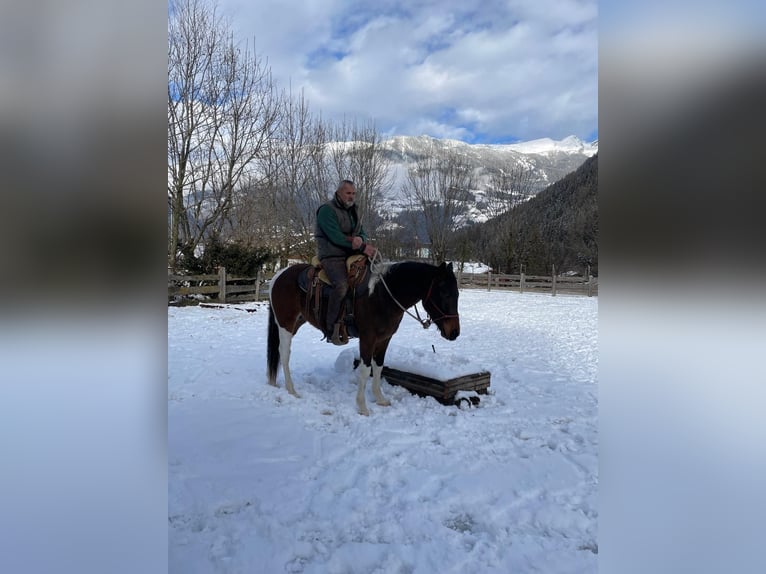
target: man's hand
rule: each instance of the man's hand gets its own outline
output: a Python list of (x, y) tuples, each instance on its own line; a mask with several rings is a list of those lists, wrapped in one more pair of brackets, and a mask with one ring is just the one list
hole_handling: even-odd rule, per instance
[(367, 244), (364, 249), (363, 253), (368, 257), (371, 259), (373, 258), (377, 251), (377, 250), (374, 246)]
[(361, 248), (361, 247), (363, 243), (363, 239), (359, 236), (355, 236), (351, 238), (352, 249), (356, 250)]

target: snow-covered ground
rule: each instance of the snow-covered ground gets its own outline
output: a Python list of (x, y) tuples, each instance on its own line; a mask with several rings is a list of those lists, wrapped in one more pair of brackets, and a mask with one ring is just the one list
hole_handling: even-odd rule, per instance
[(463, 290), (460, 297), (461, 337), (452, 343), (441, 338), (433, 325), (427, 332), (406, 316), (389, 349), (390, 362), (420, 360), (437, 365), (472, 363), (491, 372), (491, 393), (476, 408), (461, 410), (383, 383), (390, 407), (376, 406), (368, 388), (369, 418), (355, 413), (356, 376), (350, 371), (353, 342), (342, 349), (321, 341), (319, 331), (305, 325), (293, 340), (291, 368), (300, 400), (266, 384), (266, 305), (253, 303), (219, 309), (198, 307), (168, 308), (169, 568), (171, 572), (326, 573), (454, 573), (595, 572), (597, 568), (598, 475), (597, 372), (597, 298)]

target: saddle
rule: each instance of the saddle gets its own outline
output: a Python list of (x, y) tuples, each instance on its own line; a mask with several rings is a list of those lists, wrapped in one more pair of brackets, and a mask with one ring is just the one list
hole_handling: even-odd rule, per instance
[[(305, 317), (312, 312), (318, 324), (323, 325), (324, 321), (321, 316), (322, 312), (326, 313), (325, 304), (328, 295), (325, 291), (329, 291), (331, 283), (318, 258), (314, 256), (309, 267), (299, 275), (298, 282), (300, 288), (309, 295), (306, 299)], [(362, 254), (356, 254), (346, 258), (347, 276), (349, 290), (346, 299), (346, 312), (345, 320), (341, 321), (342, 328), (346, 329), (347, 335), (353, 337), (358, 335), (353, 315), (353, 304), (356, 297), (365, 295), (367, 291), (367, 283), (369, 266), (367, 257)]]
[[(368, 268), (366, 255), (361, 254), (350, 255), (346, 260), (346, 264), (348, 277), (348, 285), (350, 290), (353, 290), (360, 285), (365, 277)], [(314, 256), (311, 261), (312, 268), (310, 268), (308, 278), (312, 280), (312, 269), (315, 275), (321, 281), (327, 285), (331, 285), (331, 281), (324, 270), (318, 257)]]

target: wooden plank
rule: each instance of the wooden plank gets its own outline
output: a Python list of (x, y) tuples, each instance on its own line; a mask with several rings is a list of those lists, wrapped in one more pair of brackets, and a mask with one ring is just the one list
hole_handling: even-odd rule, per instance
[(204, 274), (200, 275), (168, 275), (168, 281), (218, 281), (219, 275), (217, 274)]
[(552, 265), (552, 296), (556, 296), (557, 292), (556, 291), (556, 284), (557, 278), (556, 274), (555, 265)]
[[(525, 280), (524, 283), (501, 285), (499, 287), (504, 290), (514, 290), (518, 288), (519, 292), (548, 293), (552, 293), (552, 278), (549, 277), (547, 282), (529, 282)], [(562, 284), (560, 283), (556, 285), (556, 291), (571, 294), (587, 294), (588, 290), (588, 282), (568, 282)], [(475, 283), (476, 284), (464, 284), (459, 287), (462, 289), (473, 289), (486, 288), (486, 284), (483, 285)], [(591, 295), (598, 294), (598, 286), (595, 281), (590, 287)]]
[(441, 381), (428, 377), (383, 366), (382, 375), (389, 383), (402, 386), (417, 394), (431, 396), (445, 404), (452, 404), (456, 393), (462, 390), (486, 393), (490, 385), (490, 373), (485, 371), (451, 379), (447, 381)]
[(219, 268), (218, 300), (222, 302), (226, 301), (227, 286), (226, 285), (226, 271), (224, 266)]
[(177, 295), (200, 294), (218, 293), (219, 288), (216, 284), (211, 286), (188, 286), (168, 287), (168, 295)]
[(258, 291), (258, 286), (254, 285), (227, 285), (226, 290), (227, 294), (238, 293), (247, 293), (251, 292), (254, 293)]

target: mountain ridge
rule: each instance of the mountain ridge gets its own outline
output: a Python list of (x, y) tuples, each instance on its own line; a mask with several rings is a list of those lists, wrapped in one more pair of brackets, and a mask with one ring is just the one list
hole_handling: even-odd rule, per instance
[(425, 135), (419, 136), (395, 136), (382, 141), (380, 145), (384, 155), (391, 164), (393, 175), (394, 202), (407, 176), (407, 170), (419, 159), (430, 153), (440, 153), (455, 152), (462, 156), (474, 171), (474, 185), (471, 191), (482, 193), (488, 186), (491, 172), (500, 168), (524, 168), (533, 171), (531, 194), (535, 194), (578, 168), (584, 161), (598, 153), (597, 141), (588, 143), (572, 135), (560, 140), (545, 138), (509, 144), (472, 144), (456, 140), (435, 138)]
[(490, 264), (493, 269), (503, 272), (518, 272), (523, 267), (527, 273), (546, 274), (554, 264), (559, 271), (576, 271), (584, 275), (589, 271), (598, 275), (598, 243), (599, 229), (598, 206), (598, 153), (588, 159), (576, 170), (552, 184), (528, 201), (495, 218), (460, 231), (455, 239), (455, 245), (464, 244), (463, 250)]
[(572, 134), (560, 140), (545, 138), (509, 144), (472, 144), (456, 140), (435, 138), (427, 135), (414, 136), (394, 136), (380, 142), (380, 148), (386, 160), (390, 163), (391, 187), (387, 209), (389, 218), (408, 210), (408, 202), (402, 190), (407, 180), (408, 170), (420, 159), (431, 153), (458, 153), (473, 170), (473, 183), (467, 194), (470, 199), (463, 205), (468, 223), (481, 223), (491, 216), (486, 207), (486, 191), (491, 188), (491, 175), (499, 169), (505, 170), (522, 168), (532, 172), (529, 192), (531, 198), (550, 185), (576, 170), (587, 160), (598, 153), (597, 140), (588, 144)]

